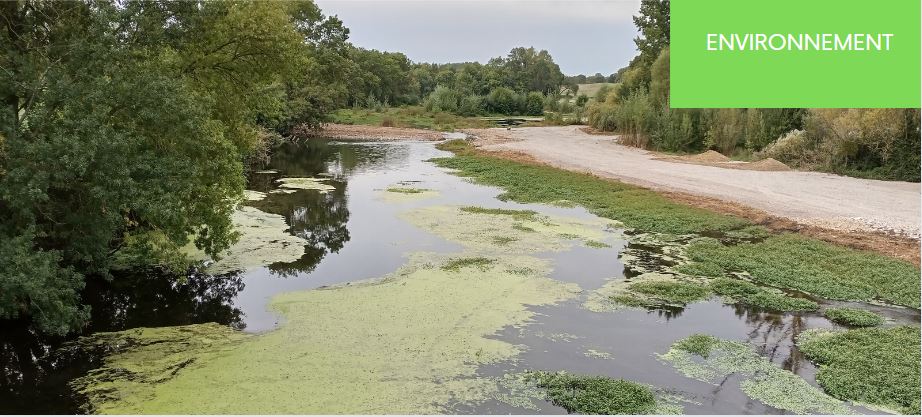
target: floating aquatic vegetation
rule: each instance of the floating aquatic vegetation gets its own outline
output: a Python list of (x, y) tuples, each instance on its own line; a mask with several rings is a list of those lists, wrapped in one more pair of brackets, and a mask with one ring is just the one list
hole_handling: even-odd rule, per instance
[(716, 278), (711, 281), (710, 287), (715, 293), (724, 297), (726, 301), (771, 310), (785, 312), (808, 311), (816, 311), (820, 306), (812, 300), (787, 296), (779, 290), (762, 287), (749, 282), (738, 279), (726, 278)]
[(593, 248), (611, 248), (611, 245), (608, 244), (604, 242), (592, 240), (588, 240), (584, 242), (585, 246)]
[(630, 279), (612, 279), (600, 288), (590, 293), (583, 305), (588, 310), (598, 312), (608, 312), (626, 308), (653, 308), (663, 306), (681, 307), (692, 302), (706, 300), (711, 294), (706, 282), (697, 278), (678, 275), (651, 272), (640, 275)]
[(485, 272), (496, 260), (483, 257), (466, 257), (462, 258), (452, 258), (441, 267), (443, 270), (456, 272), (464, 268), (475, 268)]
[[(226, 251), (221, 254), (221, 259), (208, 266), (207, 271), (214, 274), (221, 274), (233, 271), (245, 270), (266, 265), (277, 262), (292, 262), (301, 258), (304, 254), (304, 249), (308, 242), (302, 238), (290, 235), (287, 231), (289, 227), (282, 216), (264, 212), (255, 208), (246, 206), (239, 206), (232, 216), (236, 231), (240, 233), (239, 240)], [(205, 259), (205, 254), (190, 245), (186, 250), (193, 259)]]
[(299, 191), (300, 190), (296, 189), (278, 188), (280, 189), (276, 189), (269, 191), (269, 194), (292, 194)]
[(918, 326), (899, 326), (890, 328), (872, 327), (842, 331), (810, 330), (800, 334), (797, 340), (798, 348), (820, 366), (816, 381), (831, 395), (841, 399), (872, 405), (879, 409), (890, 410), (907, 414), (920, 414), (920, 330)]
[(836, 323), (857, 327), (871, 327), (883, 324), (884, 318), (876, 313), (866, 310), (850, 308), (829, 308), (823, 313), (827, 318)]
[(612, 359), (612, 354), (608, 352), (601, 351), (594, 349), (589, 348), (584, 352), (584, 356), (592, 358), (603, 359)]
[(438, 196), (440, 192), (430, 189), (406, 187), (389, 187), (381, 193), (381, 199), (385, 201), (395, 203), (421, 200)]
[(687, 377), (710, 383), (721, 381), (731, 374), (736, 374), (743, 378), (739, 388), (751, 398), (760, 401), (770, 406), (800, 414), (851, 414), (852, 410), (842, 402), (824, 393), (798, 376), (779, 367), (757, 354), (755, 350), (743, 343), (718, 339), (704, 335), (696, 335), (676, 342), (666, 354), (660, 355), (660, 358), (672, 364), (676, 369)]
[(99, 352), (105, 356), (102, 366), (71, 382), (71, 386), (75, 392), (88, 398), (89, 402), (83, 411), (87, 413), (107, 412), (105, 404), (114, 403), (139, 395), (150, 395), (150, 387), (170, 380), (182, 372), (198, 366), (209, 359), (225, 352), (251, 336), (222, 325), (210, 323), (194, 325), (153, 328), (139, 328), (117, 332), (96, 333), (91, 336), (83, 337), (67, 345), (62, 349), (78, 349), (85, 352)]
[(259, 170), (254, 172), (256, 174), (277, 174), (278, 172), (277, 170), (273, 169), (267, 169), (263, 170)]
[(538, 371), (529, 373), (527, 378), (545, 391), (549, 400), (571, 413), (580, 414), (609, 415), (642, 414), (678, 414), (682, 408), (673, 403), (669, 403), (667, 398), (658, 398), (654, 389), (645, 385), (625, 380), (599, 376), (576, 375), (564, 372), (550, 372)]
[(291, 178), (281, 178), (276, 180), (280, 187), (283, 188), (299, 190), (316, 190), (320, 192), (329, 192), (336, 189), (332, 185), (326, 184), (322, 181), (329, 181), (329, 178), (293, 177)]
[[(435, 254), (414, 254), (406, 266), (382, 279), (323, 289), (282, 294), (274, 299), (271, 306), (285, 317), (284, 324), (274, 331), (227, 342), (218, 340), (202, 354), (194, 353), (182, 357), (195, 357), (194, 361), (163, 378), (162, 366), (148, 376), (144, 370), (131, 374), (109, 373), (105, 381), (89, 379), (83, 386), (95, 411), (103, 413), (282, 414), (349, 413), (420, 414), (449, 412), (445, 404), (482, 401), (497, 395), (497, 380), (476, 375), (480, 365), (509, 360), (517, 355), (522, 347), (488, 337), (501, 329), (526, 323), (534, 314), (528, 306), (552, 304), (573, 297), (578, 288), (545, 277), (551, 269), (548, 261), (530, 257), (498, 257), (486, 270), (473, 274), (441, 268), (452, 258)], [(133, 364), (158, 356), (160, 343), (140, 338), (136, 346), (107, 359), (107, 369), (132, 369)], [(529, 274), (511, 274), (507, 270), (534, 271)]]
[(247, 201), (259, 201), (265, 199), (267, 196), (267, 194), (262, 192), (251, 190), (244, 190), (244, 199)]
[(474, 207), (435, 206), (416, 209), (400, 214), (405, 220), (446, 239), (460, 244), (473, 251), (521, 254), (566, 250), (574, 245), (573, 240), (582, 241), (601, 241), (612, 234), (604, 229), (610, 223), (602, 219), (588, 220), (556, 216), (548, 216), (525, 210), (514, 210)]

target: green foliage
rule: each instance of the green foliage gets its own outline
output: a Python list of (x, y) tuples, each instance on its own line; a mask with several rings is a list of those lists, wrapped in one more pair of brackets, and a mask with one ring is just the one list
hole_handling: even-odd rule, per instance
[(624, 380), (598, 376), (584, 376), (565, 373), (534, 372), (528, 375), (528, 379), (535, 382), (538, 387), (546, 390), (548, 396), (555, 405), (562, 407), (571, 413), (578, 414), (613, 415), (640, 414), (656, 414), (657, 400), (651, 389), (643, 385)]
[(773, 291), (742, 280), (721, 277), (713, 280), (710, 285), (711, 289), (717, 294), (742, 304), (781, 312), (796, 311), (814, 311), (818, 309), (818, 304), (810, 300), (787, 296), (777, 291)]
[(888, 328), (866, 328), (835, 332), (814, 331), (802, 334), (798, 339), (798, 348), (819, 365), (817, 380), (826, 392), (837, 398), (885, 407), (901, 413), (920, 414), (920, 329), (916, 326), (901, 326)]
[(858, 327), (871, 327), (881, 325), (884, 321), (883, 317), (870, 311), (860, 309), (848, 308), (829, 308), (823, 314), (832, 321), (841, 324)]
[(563, 199), (582, 206), (599, 216), (623, 222), (627, 227), (645, 231), (676, 234), (696, 233), (708, 230), (730, 230), (747, 224), (744, 220), (670, 202), (655, 192), (618, 182), (544, 166), (531, 165), (490, 157), (470, 154), (470, 144), (456, 142), (451, 145), (459, 154), (453, 158), (438, 158), (434, 160), (438, 165), (459, 170), (459, 175), (472, 177), (481, 183), (502, 187), (507, 190), (501, 198), (527, 203), (532, 202), (552, 203)]
[(695, 334), (677, 342), (672, 345), (673, 348), (696, 354), (704, 358), (707, 358), (714, 347), (718, 344), (719, 340), (713, 336), (702, 334)]
[(469, 257), (465, 258), (460, 258), (452, 259), (442, 266), (443, 270), (456, 272), (464, 268), (476, 268), (484, 271), (489, 268), (489, 266), (495, 262), (495, 260), (482, 257)]
[(539, 116), (543, 114), (544, 102), (544, 95), (539, 92), (529, 92), (525, 97), (523, 110), (523, 114), (530, 115), (537, 115)]
[(336, 123), (347, 124), (379, 126), (383, 125), (385, 120), (389, 120), (392, 126), (435, 130), (442, 131), (451, 131), (464, 128), (484, 128), (492, 126), (491, 122), (475, 117), (465, 117), (443, 112), (428, 112), (421, 106), (397, 107), (383, 108), (379, 111), (368, 109), (351, 108), (337, 110), (332, 115), (332, 121)]
[(707, 298), (711, 295), (711, 291), (706, 287), (698, 284), (678, 281), (648, 281), (650, 280), (631, 283), (628, 288), (633, 291), (667, 304), (682, 305)]
[(747, 272), (755, 283), (781, 288), (795, 289), (829, 299), (865, 301), (879, 300), (906, 306), (919, 307), (920, 270), (909, 263), (873, 253), (844, 248), (820, 241), (792, 234), (783, 234), (770, 237), (758, 243), (742, 243), (730, 246), (726, 246), (712, 239), (700, 240), (687, 247), (687, 254), (693, 262), (678, 269), (685, 273), (709, 276), (721, 276), (727, 272)]
[(217, 254), (236, 238), (229, 216), (243, 189), (243, 159), (262, 139), (258, 124), (284, 118), (286, 94), (281, 85), (305, 59), (302, 3), (289, 3), (284, 7), (259, 2), (157, 3), (87, 3), (9, 2), (0, 7), (4, 28), (0, 32), (0, 62), (7, 74), (0, 82), (0, 128), (4, 139), (0, 159), (0, 240), (9, 256), (0, 260), (0, 290), (4, 295), (2, 314), (6, 317), (30, 316), (42, 330), (58, 334), (78, 328), (87, 316), (76, 295), (86, 274), (107, 275), (113, 255), (130, 237), (159, 235), (178, 248), (191, 240), (208, 254)]
[(522, 98), (512, 90), (504, 87), (500, 87), (490, 91), (486, 98), (486, 107), (489, 112), (507, 115), (517, 114), (522, 107)]

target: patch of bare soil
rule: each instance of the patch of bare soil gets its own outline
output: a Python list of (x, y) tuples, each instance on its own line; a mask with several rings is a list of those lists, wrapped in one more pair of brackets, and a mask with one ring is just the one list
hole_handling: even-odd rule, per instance
[(775, 159), (771, 158), (765, 159), (749, 163), (745, 165), (744, 169), (760, 171), (791, 171), (791, 168), (785, 164)]
[(463, 129), (461, 132), (476, 138), (474, 145), (477, 146), (482, 146), (500, 144), (522, 140), (511, 137), (508, 133), (510, 130), (499, 128), (488, 128), (486, 129)]
[(333, 138), (343, 140), (378, 140), (382, 141), (399, 140), (439, 140), (443, 139), (442, 133), (437, 131), (421, 129), (390, 127), (359, 125), (328, 124), (321, 130), (313, 134), (314, 137), (320, 137)]

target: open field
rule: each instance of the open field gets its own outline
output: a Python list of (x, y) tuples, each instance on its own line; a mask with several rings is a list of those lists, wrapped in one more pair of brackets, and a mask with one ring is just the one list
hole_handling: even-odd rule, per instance
[(577, 94), (579, 95), (584, 94), (591, 98), (595, 97), (598, 92), (604, 85), (612, 86), (616, 83), (589, 83), (587, 84), (578, 84), (579, 88)]

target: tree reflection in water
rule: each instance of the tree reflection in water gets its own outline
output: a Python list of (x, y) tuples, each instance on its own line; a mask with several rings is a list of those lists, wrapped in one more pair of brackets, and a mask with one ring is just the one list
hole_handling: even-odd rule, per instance
[[(89, 279), (83, 293), (83, 299), (91, 308), (91, 322), (84, 332), (114, 331), (138, 327), (153, 327), (215, 322), (241, 329), (245, 327), (240, 310), (233, 306), (233, 300), (244, 287), (240, 274), (213, 276), (194, 271), (184, 274), (174, 274), (155, 267), (127, 272), (115, 272), (113, 280)], [(26, 321), (0, 321), (0, 414), (29, 414), (42, 413), (71, 414), (77, 412), (77, 402), (67, 385), (70, 380), (94, 368), (100, 359), (92, 352), (61, 351), (57, 349), (69, 338), (43, 336), (35, 332)]]

